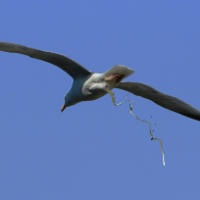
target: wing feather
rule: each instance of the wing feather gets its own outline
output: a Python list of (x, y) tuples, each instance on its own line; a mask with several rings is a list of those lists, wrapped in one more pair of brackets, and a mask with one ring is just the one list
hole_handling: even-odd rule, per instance
[(198, 120), (200, 121), (200, 111), (190, 105), (179, 99), (175, 97), (162, 93), (155, 89), (147, 85), (141, 83), (135, 82), (121, 82), (117, 87), (117, 88), (125, 90), (138, 96), (140, 96), (150, 100), (159, 105), (165, 108), (175, 112), (193, 119)]
[(87, 76), (91, 74), (91, 72), (90, 72), (79, 64), (74, 61), (73, 60), (62, 55), (50, 52), (40, 50), (16, 44), (4, 42), (0, 42), (0, 51), (3, 51), (13, 53), (17, 53), (32, 57), (33, 58), (45, 61), (49, 63), (53, 64), (57, 66), (66, 72), (75, 79), (80, 76)]

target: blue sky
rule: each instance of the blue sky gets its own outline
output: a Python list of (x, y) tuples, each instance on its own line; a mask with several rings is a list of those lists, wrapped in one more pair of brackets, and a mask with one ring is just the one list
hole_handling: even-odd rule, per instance
[[(64, 113), (60, 113), (60, 108), (63, 103), (65, 95), (72, 83), (72, 79), (59, 69), (49, 64), (23, 56), (0, 52), (0, 96), (1, 100), (0, 129), (0, 198), (5, 200), (42, 199), (54, 200), (59, 199), (82, 200), (139, 199), (196, 199), (200, 198), (199, 184), (200, 176), (199, 172), (200, 164), (199, 151), (200, 129), (199, 122), (168, 111), (144, 99), (129, 94), (134, 103), (135, 112), (141, 117), (145, 119), (152, 117), (156, 136), (163, 138), (166, 157), (166, 167), (162, 167), (159, 145), (155, 142), (150, 141), (147, 126), (129, 116), (127, 102), (119, 107), (113, 106), (108, 95), (96, 101), (77, 104), (76, 106), (66, 109)], [(124, 64), (135, 70), (135, 74), (127, 79), (146, 83), (166, 93), (176, 96), (200, 109), (199, 93), (200, 51), (199, 1), (172, 0), (164, 1), (153, 0), (95, 1), (88, 0), (58, 1), (13, 1), (7, 0), (1, 2), (0, 18), (1, 22), (0, 40), (18, 43), (37, 48), (63, 54), (75, 60), (92, 71), (103, 72), (115, 64)], [(114, 90), (117, 100), (123, 100), (127, 92)]]

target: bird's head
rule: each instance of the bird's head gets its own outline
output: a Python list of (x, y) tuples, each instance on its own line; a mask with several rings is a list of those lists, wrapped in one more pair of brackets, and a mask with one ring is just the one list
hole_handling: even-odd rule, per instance
[(84, 82), (87, 78), (88, 77), (83, 77), (85, 78), (79, 78), (81, 79), (74, 80), (71, 88), (69, 92), (65, 95), (64, 102), (63, 106), (61, 108), (61, 112), (62, 112), (68, 107), (76, 104), (84, 100), (84, 97), (81, 90), (82, 86)]
[(64, 103), (61, 108), (61, 112), (63, 112), (66, 108), (75, 104), (79, 102), (77, 99), (73, 98), (73, 95), (72, 97), (71, 92), (70, 92), (68, 93), (67, 93), (64, 99)]
[(61, 108), (61, 112), (63, 112), (67, 106), (64, 104), (66, 103), (64, 103)]
[(68, 98), (66, 98), (67, 96), (66, 94), (64, 103), (61, 108), (61, 112), (63, 112), (69, 105), (70, 107), (70, 105), (66, 99)]

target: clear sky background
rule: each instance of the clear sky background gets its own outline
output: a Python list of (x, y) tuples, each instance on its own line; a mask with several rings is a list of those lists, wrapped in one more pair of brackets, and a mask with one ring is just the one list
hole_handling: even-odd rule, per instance
[[(150, 119), (154, 125), (155, 136), (163, 138), (166, 157), (166, 167), (162, 166), (161, 157), (158, 143), (150, 140), (148, 128), (129, 114), (127, 102), (119, 107), (114, 107), (108, 95), (96, 101), (81, 103), (67, 109), (64, 113), (60, 113), (60, 108), (64, 101), (64, 96), (71, 86), (73, 80), (59, 69), (47, 63), (19, 55), (10, 54), (1, 52), (0, 57), (0, 160), (0, 199), (7, 200), (26, 200), (43, 199), (54, 200), (105, 200), (160, 199), (164, 200), (175, 199), (200, 199), (200, 155), (200, 123), (162, 108), (149, 101), (129, 94), (129, 98), (133, 99), (135, 111), (141, 118)], [(185, 0), (136, 0), (103, 0), (43, 1), (39, 0), (29, 1), (22, 0), (16, 1), (2, 0), (0, 7), (0, 40), (18, 43), (37, 48), (63, 54), (75, 60), (92, 71), (103, 72), (115, 64), (124, 64), (134, 69), (136, 73), (127, 79), (146, 83), (164, 92), (178, 97), (200, 109), (200, 75), (200, 3), (196, 0), (189, 1)], [(126, 92), (115, 90), (117, 101), (124, 100)]]

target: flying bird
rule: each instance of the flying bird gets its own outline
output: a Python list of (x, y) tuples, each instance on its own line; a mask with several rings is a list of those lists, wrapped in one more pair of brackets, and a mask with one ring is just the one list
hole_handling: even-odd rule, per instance
[(190, 105), (175, 97), (162, 93), (155, 89), (149, 86), (142, 83), (134, 82), (120, 82), (125, 78), (132, 74), (134, 71), (126, 66), (120, 65), (116, 65), (104, 73), (95, 73), (88, 70), (81, 65), (69, 58), (59, 54), (40, 50), (16, 44), (4, 42), (0, 42), (0, 51), (22, 54), (37, 59), (45, 61), (54, 65), (58, 67), (68, 74), (73, 78), (73, 83), (71, 88), (64, 98), (64, 104), (61, 109), (62, 112), (68, 107), (73, 105), (82, 101), (86, 101), (95, 100), (107, 94), (114, 88), (125, 90), (135, 95), (143, 97), (150, 100), (159, 105), (165, 108), (180, 114), (196, 120), (200, 120), (200, 111), (196, 109)]

